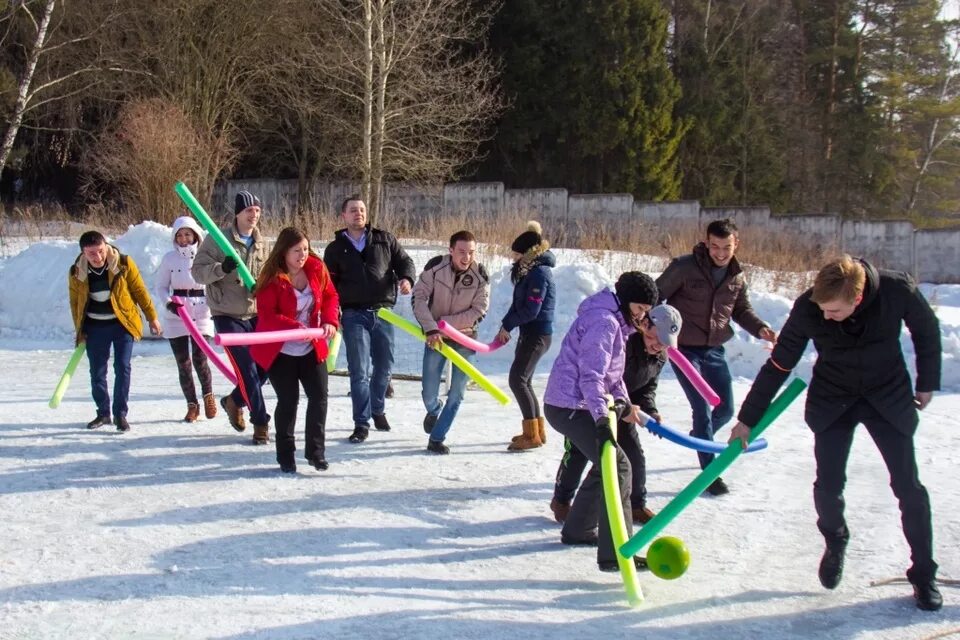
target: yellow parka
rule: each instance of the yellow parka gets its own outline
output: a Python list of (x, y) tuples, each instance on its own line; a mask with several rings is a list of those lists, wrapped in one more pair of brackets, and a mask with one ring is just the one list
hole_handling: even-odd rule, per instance
[[(140, 340), (143, 334), (143, 326), (140, 311), (142, 310), (148, 321), (155, 321), (157, 316), (150, 294), (133, 259), (120, 253), (116, 247), (108, 244), (108, 252), (106, 260), (111, 304), (118, 321), (136, 340)], [(71, 312), (75, 328), (77, 344), (85, 341), (85, 336), (82, 332), (84, 319), (89, 298), (88, 262), (82, 252), (70, 269), (68, 279)]]

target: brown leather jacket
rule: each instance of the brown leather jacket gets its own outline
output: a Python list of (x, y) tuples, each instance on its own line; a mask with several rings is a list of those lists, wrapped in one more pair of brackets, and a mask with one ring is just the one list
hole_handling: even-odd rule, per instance
[(729, 340), (734, 334), (730, 324), (731, 319), (755, 337), (759, 337), (759, 331), (768, 325), (759, 318), (750, 304), (745, 278), (739, 263), (735, 257), (731, 259), (726, 276), (719, 286), (714, 286), (711, 271), (712, 265), (706, 245), (702, 242), (693, 248), (693, 253), (674, 259), (656, 281), (660, 303), (666, 301), (680, 312), (683, 321), (678, 341), (680, 346), (695, 347), (718, 346)]

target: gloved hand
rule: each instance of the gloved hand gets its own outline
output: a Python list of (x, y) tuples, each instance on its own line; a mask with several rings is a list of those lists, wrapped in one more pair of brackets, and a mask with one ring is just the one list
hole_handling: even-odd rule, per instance
[(626, 400), (622, 399), (616, 399), (614, 402), (613, 409), (615, 414), (618, 421), (622, 421), (625, 415), (628, 414), (630, 406)]
[(603, 450), (606, 442), (609, 442), (616, 447), (616, 441), (613, 434), (608, 417), (602, 417), (596, 421), (598, 445), (598, 457), (602, 457)]
[(221, 265), (224, 273), (228, 274), (234, 271), (237, 267), (237, 261), (231, 256), (226, 256)]
[(165, 306), (168, 311), (176, 316), (178, 313), (178, 309), (182, 307), (184, 304), (172, 301), (168, 301)]

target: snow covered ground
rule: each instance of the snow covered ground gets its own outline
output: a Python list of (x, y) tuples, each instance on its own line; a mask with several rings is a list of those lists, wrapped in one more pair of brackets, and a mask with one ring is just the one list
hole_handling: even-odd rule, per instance
[[(847, 510), (852, 536), (843, 583), (834, 593), (821, 589), (815, 573), (823, 545), (814, 525), (812, 436), (802, 421), (802, 397), (768, 432), (769, 450), (743, 457), (724, 476), (731, 488), (729, 496), (699, 498), (664, 531), (683, 538), (693, 555), (690, 570), (675, 582), (641, 574), (646, 603), (638, 609), (627, 608), (618, 575), (598, 573), (593, 549), (563, 547), (548, 507), (562, 442), (552, 431), (546, 447), (518, 455), (504, 451), (510, 436), (520, 432), (516, 405), (500, 406), (481, 391), (471, 391), (447, 440), (452, 456), (426, 456), (418, 382), (399, 381), (387, 411), (395, 429), (357, 446), (345, 442), (352, 428), (346, 378), (332, 377), (328, 430), (329, 471), (321, 473), (304, 464), (294, 478), (278, 473), (272, 448), (249, 445), (249, 434), (236, 434), (222, 417), (186, 426), (173, 358), (163, 341), (144, 341), (135, 350), (129, 434), (81, 427), (95, 415), (83, 364), (58, 411), (46, 403), (71, 350), (64, 274), (77, 252), (73, 239), (32, 245), (0, 262), (0, 508), (5, 552), (0, 555), (0, 638), (591, 638), (932, 638), (960, 632), (960, 591), (944, 585), (944, 610), (931, 614), (915, 610), (908, 584), (870, 587), (871, 581), (901, 576), (910, 561), (883, 463), (865, 431), (858, 432), (848, 471)], [(932, 496), (936, 553), (943, 578), (960, 578), (960, 498), (956, 486), (960, 441), (960, 286), (923, 286), (940, 315), (944, 338), (944, 389), (924, 413), (916, 440), (922, 479)], [(614, 280), (614, 265), (645, 267), (655, 259), (617, 254), (598, 262), (589, 254), (563, 251), (557, 273), (561, 295), (555, 351), (581, 297)], [(651, 507), (661, 508), (697, 474), (696, 454), (648, 435), (644, 436)], [(169, 229), (146, 222), (118, 240), (148, 275), (169, 246)], [(740, 400), (767, 352), (741, 332), (728, 348)], [(684, 430), (690, 410), (671, 372), (666, 371), (658, 395), (663, 420)], [(752, 295), (758, 312), (778, 327), (787, 315), (792, 294), (755, 287)], [(491, 337), (509, 299), (503, 261), (487, 260), (494, 282), (493, 307), (481, 335)], [(478, 362), (504, 390), (511, 348)], [(398, 333), (407, 360), (415, 363), (419, 349)], [(419, 266), (436, 251), (426, 247), (411, 252)], [(218, 395), (229, 390), (222, 378), (215, 377)], [(799, 374), (809, 376), (809, 359)]]

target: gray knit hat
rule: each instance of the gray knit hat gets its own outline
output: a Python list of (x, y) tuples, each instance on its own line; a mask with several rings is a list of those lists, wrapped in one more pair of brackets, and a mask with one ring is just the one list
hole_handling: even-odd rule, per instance
[(252, 206), (260, 206), (261, 204), (260, 199), (246, 190), (241, 190), (236, 194), (235, 203), (235, 216), (245, 209)]

